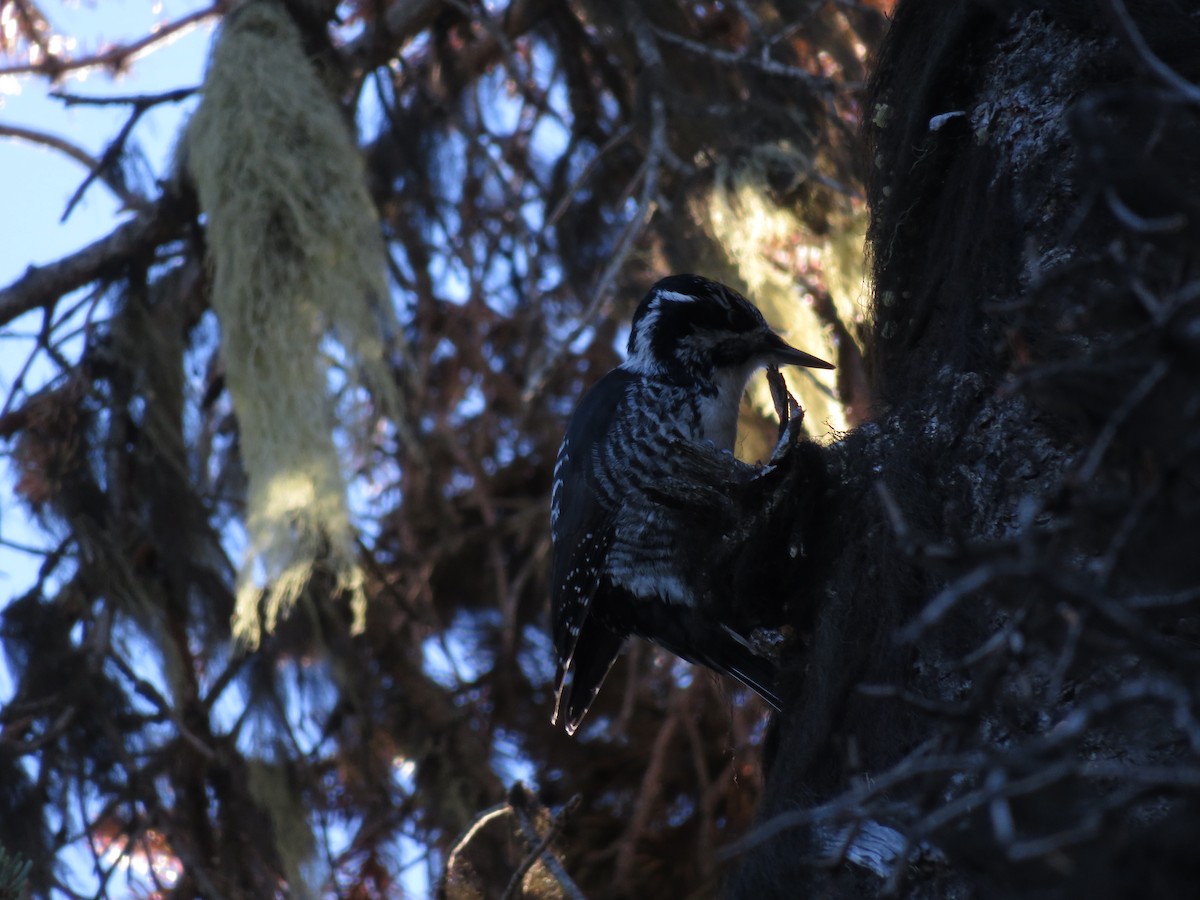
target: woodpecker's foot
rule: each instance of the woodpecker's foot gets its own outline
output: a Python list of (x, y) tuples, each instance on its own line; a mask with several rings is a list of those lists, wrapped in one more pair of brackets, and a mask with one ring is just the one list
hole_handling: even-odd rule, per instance
[(781, 425), (779, 438), (768, 464), (768, 468), (773, 468), (786, 460), (792, 451), (804, 438), (803, 422), (804, 414), (802, 409), (790, 395), (788, 395), (788, 416)]
[(790, 419), (794, 402), (787, 388), (785, 380), (779, 367), (773, 364), (766, 367), (766, 375), (774, 406), (780, 422), (781, 436)]
[(776, 412), (780, 422), (780, 427), (778, 440), (768, 464), (768, 468), (774, 467), (784, 460), (790, 451), (803, 437), (803, 410), (788, 390), (783, 375), (777, 366), (772, 365), (767, 367), (767, 378)]

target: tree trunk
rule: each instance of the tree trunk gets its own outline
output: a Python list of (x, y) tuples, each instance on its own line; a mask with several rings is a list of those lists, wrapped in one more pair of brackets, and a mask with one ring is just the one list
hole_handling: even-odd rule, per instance
[(826, 568), (805, 587), (802, 648), (792, 655), (757, 828), (738, 844), (732, 896), (850, 896), (891, 891), (913, 896), (1182, 896), (1195, 889), (1194, 847), (1200, 835), (1197, 615), (1200, 596), (1200, 301), (1199, 18), (1174, 2), (991, 4), (902, 1), (877, 69), (867, 124), (872, 163), (870, 243), (876, 280), (868, 358), (883, 411), (829, 450), (833, 486), (810, 551)]

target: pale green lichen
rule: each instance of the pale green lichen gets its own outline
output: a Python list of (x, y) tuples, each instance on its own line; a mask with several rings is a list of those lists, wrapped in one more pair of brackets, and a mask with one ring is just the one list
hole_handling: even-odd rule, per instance
[[(829, 360), (834, 358), (824, 324), (810, 307), (798, 301), (799, 289), (790, 268), (779, 263), (781, 254), (795, 261), (800, 253), (808, 257), (804, 262), (822, 273), (841, 321), (852, 322), (860, 317), (865, 278), (861, 252), (866, 220), (852, 220), (848, 227), (827, 237), (813, 237), (797, 210), (777, 202), (768, 182), (768, 171), (794, 171), (800, 178), (813, 171), (814, 162), (789, 143), (762, 144), (733, 166), (721, 166), (712, 189), (703, 202), (694, 207), (701, 224), (723, 249), (763, 314), (793, 345)], [(806, 374), (784, 371), (790, 390), (800, 399), (810, 429), (846, 430), (845, 411), (834, 392), (836, 374), (810, 369)], [(758, 381), (752, 387), (754, 401), (764, 412), (773, 408), (766, 384)]]
[(213, 304), (220, 321), (228, 384), (240, 427), (242, 453), (249, 478), (247, 520), (251, 548), (240, 573), (234, 627), (237, 636), (254, 646), (301, 597), (316, 567), (333, 575), (338, 588), (348, 592), (359, 627), (365, 614), (365, 598), (346, 501), (346, 488), (333, 438), (335, 415), (322, 343), (331, 336), (346, 351), (347, 375), (365, 386), (394, 414), (399, 410), (380, 335), (397, 332), (386, 286), (384, 250), (376, 212), (365, 187), (363, 164), (348, 123), (305, 54), (299, 30), (281, 3), (259, 1), (229, 14), (213, 52), (203, 90), (203, 102), (189, 124), (180, 149), (181, 161), (193, 180), (205, 215), (213, 278)]

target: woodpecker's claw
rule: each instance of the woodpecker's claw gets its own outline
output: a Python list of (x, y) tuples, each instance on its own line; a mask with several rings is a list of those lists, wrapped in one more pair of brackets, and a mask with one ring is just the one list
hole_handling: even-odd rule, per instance
[(793, 400), (791, 413), (786, 423), (781, 429), (780, 436), (768, 464), (769, 468), (778, 465), (784, 461), (795, 446), (801, 442), (804, 436), (803, 427), (803, 411)]
[(780, 427), (778, 440), (768, 464), (768, 468), (773, 467), (783, 461), (792, 448), (803, 438), (803, 410), (789, 392), (781, 372), (775, 365), (767, 366), (767, 377), (777, 415), (780, 422)]
[(789, 420), (794, 402), (788, 390), (782, 373), (777, 365), (771, 364), (766, 367), (766, 376), (776, 413), (780, 421), (781, 435)]

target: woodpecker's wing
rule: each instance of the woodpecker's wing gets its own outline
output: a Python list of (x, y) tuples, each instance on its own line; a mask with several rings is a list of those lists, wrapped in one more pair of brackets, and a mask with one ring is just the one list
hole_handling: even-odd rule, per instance
[(759, 473), (759, 469), (738, 459), (731, 453), (719, 450), (711, 445), (677, 438), (670, 441), (671, 472), (661, 477), (657, 483), (643, 485), (646, 496), (666, 508), (685, 513), (701, 512), (710, 516), (717, 512), (732, 514), (735, 510), (735, 498), (738, 488), (754, 479)]
[(552, 499), (552, 605), (555, 644), (559, 660), (559, 668), (554, 723), (563, 711), (563, 691), (571, 679), (567, 730), (574, 730), (620, 649), (624, 637), (595, 621), (589, 622), (589, 611), (598, 587), (613, 536), (616, 505), (598, 481), (598, 452), (635, 376), (617, 369), (600, 380), (584, 397), (571, 419), (556, 463)]

